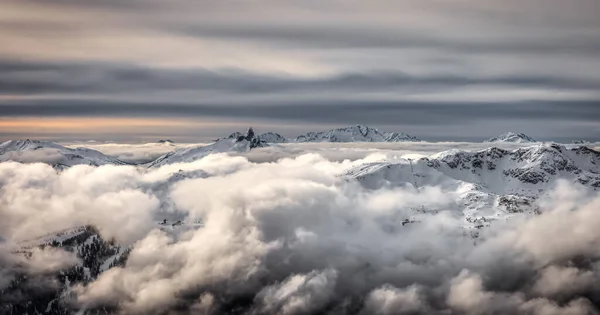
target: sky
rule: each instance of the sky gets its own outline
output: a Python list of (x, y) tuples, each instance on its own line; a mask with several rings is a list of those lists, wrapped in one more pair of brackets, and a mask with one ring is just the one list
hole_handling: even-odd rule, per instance
[(507, 131), (522, 132), (542, 141), (600, 140), (600, 2), (596, 0), (406, 0), (402, 1), (306, 0), (299, 1), (249, 0), (230, 1), (154, 0), (0, 0), (0, 140), (31, 138), (54, 140), (107, 140), (127, 142), (154, 141), (163, 137), (183, 142), (205, 141), (253, 126), (259, 132), (273, 131), (289, 137), (304, 133), (363, 123), (386, 131), (405, 132), (428, 141), (480, 141)]

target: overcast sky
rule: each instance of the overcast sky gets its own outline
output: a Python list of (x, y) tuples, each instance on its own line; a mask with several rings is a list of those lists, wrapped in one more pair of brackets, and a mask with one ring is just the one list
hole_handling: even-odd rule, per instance
[(142, 141), (167, 137), (182, 141), (202, 141), (254, 126), (258, 132), (275, 131), (287, 136), (361, 123), (388, 131), (405, 132), (426, 140), (457, 140), (478, 141), (507, 131), (524, 132), (539, 140), (600, 140), (600, 0), (406, 0), (402, 1), (306, 0), (242, 0), (238, 1), (176, 0), (0, 0), (0, 140), (29, 137), (57, 140), (93, 139), (97, 140)]

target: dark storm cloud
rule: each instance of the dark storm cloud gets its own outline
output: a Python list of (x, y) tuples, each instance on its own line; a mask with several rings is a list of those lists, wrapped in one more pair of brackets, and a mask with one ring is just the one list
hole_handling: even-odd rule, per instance
[(301, 78), (285, 76), (263, 75), (234, 70), (214, 71), (203, 69), (176, 70), (113, 64), (83, 64), (24, 62), (5, 60), (0, 62), (0, 92), (14, 95), (44, 93), (136, 93), (148, 91), (175, 91), (184, 90), (247, 93), (266, 93), (336, 91), (370, 91), (393, 90), (398, 92), (405, 91), (436, 91), (470, 86), (497, 85), (558, 90), (600, 90), (600, 80), (519, 74), (500, 76), (476, 77), (472, 76), (444, 75), (418, 76), (394, 72), (348, 73), (328, 77), (310, 78)]
[(121, 116), (164, 117), (199, 117), (254, 118), (318, 123), (341, 124), (363, 123), (372, 124), (433, 125), (447, 125), (462, 124), (478, 120), (498, 120), (515, 118), (546, 122), (555, 120), (589, 122), (600, 121), (600, 101), (546, 101), (483, 103), (446, 102), (442, 104), (433, 102), (369, 101), (358, 102), (349, 100), (327, 101), (314, 100), (303, 102), (279, 102), (275, 104), (217, 104), (137, 103), (107, 102), (82, 99), (83, 100), (70, 100), (1, 102), (0, 109), (4, 116)]
[(478, 54), (565, 54), (592, 55), (600, 53), (600, 37), (596, 34), (590, 34), (583, 36), (558, 36), (553, 38), (503, 39), (451, 39), (438, 35), (391, 29), (378, 29), (322, 26), (310, 27), (311, 26), (293, 27), (272, 25), (268, 26), (241, 26), (237, 27), (229, 25), (192, 25), (174, 29), (187, 35), (214, 38), (223, 38), (233, 40), (260, 41), (276, 45), (288, 45), (294, 47), (310, 47), (342, 49), (347, 48), (383, 48), (406, 49), (430, 49), (438, 51)]
[[(401, 124), (430, 135), (465, 138), (489, 129), (536, 131), (547, 138), (588, 136), (600, 130), (588, 130), (599, 120), (600, 80), (597, 75), (600, 51), (600, 3), (596, 0), (543, 0), (369, 1), (269, 0), (247, 1), (134, 0), (120, 1), (0, 0), (3, 6), (0, 18), (0, 120), (18, 116), (87, 116), (216, 117), (223, 121), (249, 119), (263, 123), (294, 122), (309, 131), (329, 128), (333, 125), (357, 123), (404, 128)], [(553, 123), (560, 123), (570, 130), (556, 130)]]

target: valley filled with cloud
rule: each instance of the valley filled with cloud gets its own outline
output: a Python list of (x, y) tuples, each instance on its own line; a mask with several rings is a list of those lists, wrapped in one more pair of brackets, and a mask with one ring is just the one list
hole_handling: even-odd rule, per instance
[(0, 315), (322, 315), (600, 315), (600, 17), (600, 0), (93, 0), (0, 0)]

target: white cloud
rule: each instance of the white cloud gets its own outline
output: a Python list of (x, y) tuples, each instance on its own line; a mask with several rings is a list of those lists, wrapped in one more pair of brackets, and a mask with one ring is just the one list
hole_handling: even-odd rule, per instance
[[(44, 164), (0, 163), (0, 231), (5, 240), (18, 241), (39, 236), (57, 229), (86, 224), (96, 225), (103, 236), (134, 245), (126, 265), (108, 270), (92, 283), (75, 287), (78, 303), (83, 308), (106, 305), (118, 306), (125, 313), (159, 313), (169, 309), (197, 310), (220, 313), (235, 305), (252, 313), (308, 314), (318, 312), (360, 312), (386, 314), (431, 314), (448, 312), (471, 314), (582, 314), (593, 309), (598, 271), (596, 267), (600, 237), (595, 212), (600, 206), (599, 194), (561, 183), (542, 204), (542, 214), (495, 223), (475, 240), (461, 226), (462, 215), (455, 209), (454, 199), (438, 187), (425, 187), (418, 191), (408, 187), (384, 188), (372, 191), (337, 175), (346, 168), (385, 157), (385, 153), (374, 151), (368, 156), (365, 151), (362, 159), (335, 158), (332, 162), (315, 152), (256, 164), (241, 156), (213, 155), (192, 163), (173, 165), (151, 170), (129, 166), (76, 166), (59, 173)], [(158, 231), (154, 222), (174, 212), (189, 220), (202, 220), (203, 227), (178, 233)], [(441, 210), (415, 223), (403, 225), (397, 219), (410, 214), (409, 208), (421, 205)], [(196, 177), (174, 180), (172, 174), (181, 170)], [(30, 270), (37, 269), (37, 258), (32, 260)], [(53, 270), (64, 265), (48, 264)]]

